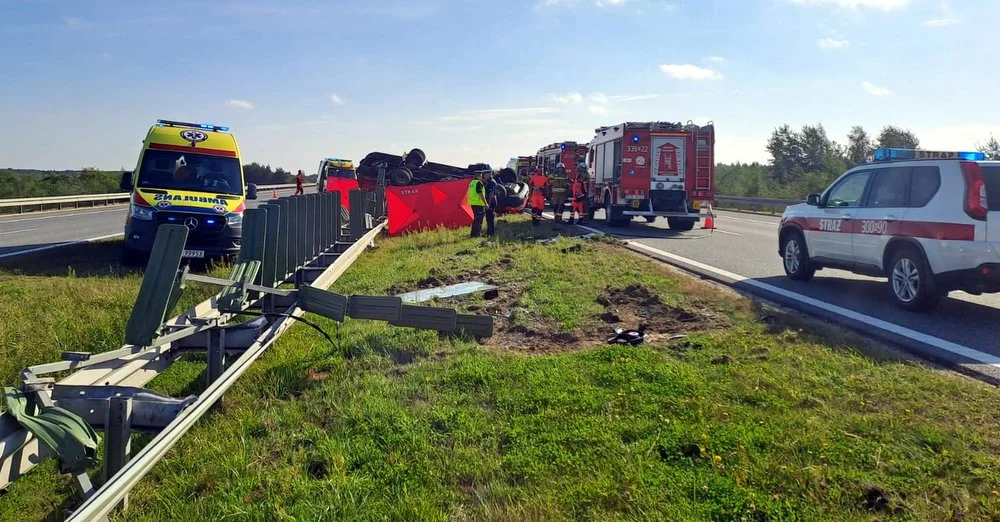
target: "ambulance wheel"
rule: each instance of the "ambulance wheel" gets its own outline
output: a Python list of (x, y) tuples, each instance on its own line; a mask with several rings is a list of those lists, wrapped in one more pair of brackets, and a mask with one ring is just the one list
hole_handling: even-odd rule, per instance
[(401, 166), (394, 168), (387, 173), (391, 184), (397, 186), (404, 186), (409, 184), (413, 178), (412, 172), (408, 168)]
[(426, 160), (426, 155), (421, 149), (415, 148), (408, 152), (405, 158), (404, 163), (407, 167), (414, 168), (418, 168), (424, 164)]
[(139, 267), (146, 263), (146, 254), (140, 251), (131, 248), (123, 247), (120, 262), (121, 266), (126, 267)]
[(693, 229), (696, 221), (689, 219), (671, 218), (667, 218), (669, 228), (672, 230), (683, 231), (689, 231)]
[(644, 218), (647, 223), (654, 223), (656, 219), (656, 217), (654, 216), (645, 216)]
[(800, 232), (795, 231), (787, 234), (784, 238), (780, 247), (782, 253), (783, 265), (786, 275), (790, 279), (796, 281), (809, 281), (815, 274), (815, 269), (811, 264), (803, 237)]
[(893, 299), (899, 307), (909, 311), (925, 311), (931, 309), (939, 302), (943, 295), (938, 289), (928, 265), (923, 256), (913, 248), (904, 248), (895, 253), (890, 264), (889, 275), (889, 286)]

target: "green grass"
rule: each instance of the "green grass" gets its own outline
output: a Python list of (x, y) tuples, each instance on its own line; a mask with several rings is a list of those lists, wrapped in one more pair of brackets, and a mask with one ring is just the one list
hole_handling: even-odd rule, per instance
[[(497, 338), (484, 344), (371, 322), (347, 320), (342, 326), (311, 316), (338, 339), (335, 348), (309, 327), (295, 326), (245, 374), (227, 396), (223, 409), (202, 420), (134, 491), (122, 520), (332, 520), (355, 519), (432, 520), (458, 519), (747, 520), (995, 519), (1000, 516), (997, 425), (1000, 399), (996, 389), (960, 376), (889, 358), (863, 355), (871, 347), (850, 335), (802, 325), (775, 311), (757, 309), (746, 300), (604, 242), (564, 238), (549, 244), (526, 239), (537, 234), (519, 218), (502, 224), (506, 235), (495, 245), (485, 247), (454, 230), (383, 240), (340, 279), (334, 289), (349, 294), (382, 294), (412, 287), (427, 277), (491, 279), (502, 288)], [(682, 339), (665, 336), (638, 348), (602, 345), (608, 329), (597, 317), (606, 310), (597, 296), (638, 284), (658, 295), (665, 305), (692, 311), (713, 328), (694, 328)], [(34, 471), (0, 498), (0, 520), (33, 520), (56, 515), (70, 489), (49, 468)], [(518, 325), (544, 333), (571, 333), (580, 341), (538, 352), (516, 342)], [(198, 377), (198, 365), (180, 366), (151, 387), (177, 394)], [(475, 297), (454, 301), (463, 308), (489, 310), (498, 304)], [(60, 481), (59, 493), (44, 493), (45, 479)]]

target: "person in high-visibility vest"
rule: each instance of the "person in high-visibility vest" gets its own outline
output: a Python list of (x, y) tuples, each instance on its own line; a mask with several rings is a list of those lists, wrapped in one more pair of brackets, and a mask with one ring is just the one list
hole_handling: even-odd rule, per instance
[(570, 187), (569, 178), (567, 177), (566, 168), (563, 163), (558, 163), (549, 180), (551, 186), (550, 193), (550, 199), (555, 217), (557, 223), (562, 222), (564, 209), (565, 204)]
[(588, 176), (585, 165), (582, 164), (578, 167), (576, 176), (573, 180), (571, 187), (571, 206), (569, 224), (574, 224), (574, 214), (577, 220), (575, 221), (581, 224), (585, 223), (587, 214), (586, 203), (589, 189)]
[(485, 216), (486, 202), (485, 186), (482, 180), (482, 172), (476, 171), (473, 176), (473, 180), (470, 182), (468, 190), (468, 202), (473, 212), (473, 221), (471, 231), (471, 237), (481, 237), (483, 221)]
[(532, 225), (537, 227), (540, 223), (541, 217), (545, 204), (545, 194), (549, 187), (549, 180), (538, 168), (534, 168), (532, 176), (528, 179), (531, 192)]

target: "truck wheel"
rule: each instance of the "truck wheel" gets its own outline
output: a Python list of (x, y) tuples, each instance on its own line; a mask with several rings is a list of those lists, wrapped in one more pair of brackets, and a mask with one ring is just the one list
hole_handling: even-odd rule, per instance
[(898, 251), (893, 257), (889, 272), (889, 285), (893, 299), (899, 307), (909, 311), (925, 311), (934, 307), (944, 295), (938, 290), (931, 272), (922, 255), (910, 248), (905, 248)]
[(500, 183), (514, 183), (518, 181), (516, 172), (510, 168), (505, 168), (498, 171), (497, 178)]
[(809, 281), (814, 275), (816, 271), (809, 258), (808, 251), (801, 233), (796, 231), (787, 234), (780, 246), (783, 262), (783, 266), (787, 277), (792, 280), (799, 281)]
[(622, 211), (613, 207), (610, 198), (605, 198), (605, 219), (608, 227), (627, 227), (631, 219), (628, 217), (624, 217), (621, 215)]
[(647, 223), (654, 223), (656, 219), (656, 217), (654, 216), (647, 216), (644, 218)]
[(387, 173), (391, 184), (397, 186), (404, 186), (409, 184), (413, 177), (412, 172), (407, 168), (403, 166), (399, 166), (394, 168)]
[(689, 231), (693, 229), (696, 221), (690, 219), (672, 218), (667, 218), (668, 225), (671, 230), (684, 231)]
[(424, 164), (426, 160), (426, 155), (422, 150), (418, 148), (414, 148), (408, 152), (405, 158), (404, 162), (405, 166), (412, 168), (418, 168)]

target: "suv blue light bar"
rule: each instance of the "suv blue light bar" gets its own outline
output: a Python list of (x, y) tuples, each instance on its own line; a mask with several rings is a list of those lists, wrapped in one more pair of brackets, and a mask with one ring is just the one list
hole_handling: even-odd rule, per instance
[(984, 161), (986, 157), (985, 153), (981, 152), (961, 151), (933, 151), (917, 149), (887, 148), (877, 148), (874, 153), (874, 161), (928, 160), (949, 159), (953, 159), (969, 161)]
[(158, 119), (156, 123), (158, 126), (181, 127), (198, 128), (218, 132), (228, 132), (230, 127), (212, 124), (194, 123)]

